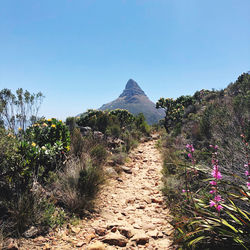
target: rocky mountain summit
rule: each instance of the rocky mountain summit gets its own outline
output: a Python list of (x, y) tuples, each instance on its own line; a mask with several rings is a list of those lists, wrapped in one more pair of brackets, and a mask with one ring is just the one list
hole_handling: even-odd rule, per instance
[(115, 100), (109, 103), (103, 105), (100, 109), (101, 110), (108, 110), (121, 109), (125, 109), (132, 113), (133, 114), (143, 113), (148, 123), (151, 124), (157, 123), (159, 120), (163, 118), (165, 114), (163, 110), (159, 110), (155, 108), (155, 103), (154, 103), (149, 99), (145, 93), (140, 87), (137, 82), (132, 79), (130, 79), (127, 83), (125, 88), (121, 95)]
[(137, 95), (146, 96), (146, 95), (142, 89), (140, 87), (137, 82), (136, 82), (132, 79), (130, 79), (127, 83), (125, 88), (123, 92), (119, 97), (124, 97), (129, 99), (129, 98), (134, 96)]

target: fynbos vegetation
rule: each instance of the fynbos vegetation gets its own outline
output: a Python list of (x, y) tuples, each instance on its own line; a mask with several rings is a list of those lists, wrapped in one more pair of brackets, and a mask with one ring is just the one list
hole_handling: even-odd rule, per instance
[(77, 118), (68, 118), (66, 124), (60, 120), (54, 118), (48, 119), (38, 118), (38, 111), (43, 97), (41, 93), (31, 95), (28, 91), (18, 90), (16, 95), (12, 94), (10, 90), (5, 89), (0, 92), (0, 116), (1, 120), (0, 137), (0, 213), (1, 235), (5, 236), (23, 236), (32, 237), (57, 226), (61, 226), (66, 220), (76, 216), (81, 217), (92, 211), (96, 195), (107, 176), (103, 168), (107, 161), (113, 159), (115, 164), (121, 164), (125, 161), (126, 155), (137, 143), (140, 137), (149, 135), (150, 129), (142, 115), (134, 116), (125, 110), (115, 110), (110, 112), (91, 110)]
[(156, 107), (165, 109), (166, 115), (164, 125), (168, 133), (162, 140), (162, 150), (164, 158), (163, 174), (164, 178), (164, 193), (175, 217), (173, 223), (176, 229), (175, 242), (183, 248), (199, 248), (220, 249), (224, 248), (243, 249), (248, 249), (250, 244), (249, 239), (250, 227), (249, 198), (250, 180), (249, 172), (250, 164), (249, 160), (250, 98), (250, 74), (242, 74), (235, 83), (229, 85), (226, 89), (219, 91), (198, 91), (192, 96), (183, 96), (175, 100), (162, 98), (158, 102)]

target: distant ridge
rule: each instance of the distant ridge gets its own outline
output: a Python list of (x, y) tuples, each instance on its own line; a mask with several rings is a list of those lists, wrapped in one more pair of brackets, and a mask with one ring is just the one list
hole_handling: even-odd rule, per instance
[(152, 102), (138, 84), (137, 82), (132, 79), (129, 79), (124, 90), (120, 96), (115, 100), (109, 103), (103, 105), (100, 109), (101, 110), (108, 110), (121, 109), (125, 109), (132, 113), (133, 114), (143, 113), (148, 123), (151, 124), (157, 123), (159, 120), (163, 118), (165, 114), (163, 110), (159, 110), (155, 108), (155, 103)]

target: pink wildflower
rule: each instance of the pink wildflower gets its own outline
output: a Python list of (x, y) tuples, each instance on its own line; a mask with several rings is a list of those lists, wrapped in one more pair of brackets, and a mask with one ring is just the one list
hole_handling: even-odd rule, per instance
[(245, 175), (248, 176), (249, 176), (249, 171), (245, 171)]
[(212, 190), (208, 193), (212, 194), (216, 192), (215, 190)]
[(244, 164), (244, 167), (248, 167), (248, 164)]
[(215, 181), (210, 181), (210, 184), (214, 186), (218, 185), (217, 184), (217, 182)]
[(190, 152), (188, 155), (189, 158), (192, 158), (192, 154)]
[(218, 212), (219, 211), (223, 209), (223, 206), (222, 205), (218, 205), (216, 208)]
[(184, 189), (182, 189), (182, 193), (185, 193), (187, 191)]
[(215, 165), (212, 172), (212, 176), (216, 179), (218, 179), (216, 180), (222, 179), (222, 176), (218, 169), (219, 166), (217, 166)]
[(216, 205), (216, 204), (212, 199), (210, 202), (210, 207), (212, 207)]
[(218, 149), (218, 145), (214, 145), (216, 146), (213, 148)]
[(250, 188), (250, 182), (247, 182), (247, 186), (249, 190)]
[(219, 195), (215, 196), (214, 199), (215, 201), (220, 202), (221, 200), (221, 196)]
[(218, 180), (222, 179), (222, 176), (220, 172), (218, 171), (213, 171), (212, 174), (214, 178)]
[(191, 145), (189, 143), (188, 145), (187, 143), (186, 148), (189, 149)]

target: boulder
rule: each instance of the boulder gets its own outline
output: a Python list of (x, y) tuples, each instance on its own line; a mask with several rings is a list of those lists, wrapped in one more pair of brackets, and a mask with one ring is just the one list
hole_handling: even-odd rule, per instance
[(23, 236), (24, 234), (24, 237), (29, 238), (35, 237), (38, 233), (38, 229), (35, 227), (33, 226), (30, 228), (25, 232), (24, 232)]
[(134, 236), (134, 232), (132, 228), (126, 227), (122, 227), (118, 228), (118, 229), (120, 233), (121, 234), (127, 238), (129, 239), (133, 237)]
[(122, 170), (126, 173), (128, 174), (132, 174), (132, 170), (128, 167), (124, 166), (121, 166)]
[(114, 168), (112, 167), (106, 167), (105, 169), (104, 167), (104, 172), (109, 176), (112, 178), (117, 178), (118, 176), (118, 175)]
[(146, 232), (142, 231), (137, 231), (137, 233), (133, 236), (132, 241), (135, 241), (137, 245), (144, 245), (148, 243), (149, 241), (149, 236), (144, 233)]
[(107, 248), (105, 246), (102, 242), (98, 241), (92, 244), (87, 247), (87, 250), (103, 250)]
[(124, 236), (119, 233), (115, 232), (117, 233), (110, 233), (103, 238), (102, 241), (107, 244), (115, 246), (124, 247), (127, 245), (128, 241)]

